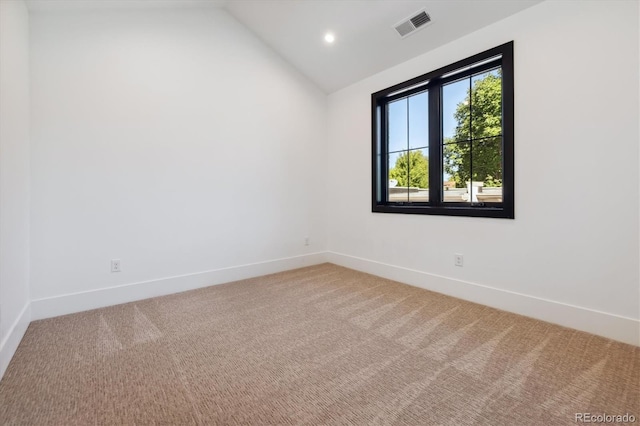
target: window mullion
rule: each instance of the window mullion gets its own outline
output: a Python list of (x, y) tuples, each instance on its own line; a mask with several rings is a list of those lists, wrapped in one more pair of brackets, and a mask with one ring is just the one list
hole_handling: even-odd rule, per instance
[(473, 174), (473, 154), (474, 144), (473, 121), (473, 89), (472, 76), (469, 76), (469, 185), (469, 202), (473, 207), (473, 198), (474, 194), (473, 181), (474, 183)]
[(441, 128), (442, 123), (441, 112), (441, 94), (442, 92), (440, 84), (434, 84), (429, 90), (429, 107), (428, 111), (429, 139), (429, 203), (432, 205), (440, 205), (442, 201), (442, 157)]
[(380, 134), (381, 139), (380, 143), (381, 149), (381, 159), (380, 164), (382, 176), (380, 180), (380, 184), (382, 187), (381, 196), (383, 204), (387, 204), (389, 199), (389, 180), (388, 159), (389, 155), (388, 142), (388, 103), (383, 103), (381, 114), (382, 116), (382, 123)]
[(409, 97), (405, 98), (406, 104), (406, 109), (407, 113), (406, 118), (406, 134), (407, 136), (406, 143), (407, 169), (407, 202), (410, 202), (411, 173), (411, 165), (410, 138), (410, 122)]

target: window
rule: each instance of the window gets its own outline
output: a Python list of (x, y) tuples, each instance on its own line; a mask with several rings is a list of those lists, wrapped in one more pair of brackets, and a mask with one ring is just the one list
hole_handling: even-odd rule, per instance
[(514, 217), (513, 104), (513, 41), (372, 94), (372, 212), (405, 213), (510, 218)]

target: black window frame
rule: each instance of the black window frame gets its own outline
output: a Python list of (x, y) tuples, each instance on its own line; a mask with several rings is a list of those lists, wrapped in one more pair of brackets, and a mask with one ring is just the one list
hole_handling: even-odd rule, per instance
[[(372, 212), (501, 218), (514, 219), (514, 87), (513, 42), (512, 41), (374, 93), (371, 95), (372, 151)], [(502, 203), (444, 202), (442, 196), (443, 180), (442, 117), (441, 113), (442, 87), (446, 84), (472, 75), (482, 71), (502, 67)], [(386, 120), (387, 105), (392, 101), (429, 90), (429, 202), (388, 202), (388, 163), (385, 158), (388, 154)]]

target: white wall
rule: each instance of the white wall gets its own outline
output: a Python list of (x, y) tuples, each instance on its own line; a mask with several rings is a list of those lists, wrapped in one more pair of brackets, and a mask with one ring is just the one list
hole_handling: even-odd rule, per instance
[[(223, 10), (205, 9), (37, 12), (31, 15), (32, 107), (32, 194), (31, 283), (34, 317), (43, 317), (195, 287), (319, 261), (308, 254), (325, 251), (326, 96)], [(110, 273), (110, 259), (121, 259), (122, 273)], [(309, 246), (303, 245), (306, 235), (312, 240)]]
[(0, 378), (1, 378), (29, 322), (29, 171), (29, 59), (28, 55), (29, 35), (28, 11), (23, 1), (0, 1)]
[[(639, 344), (639, 265), (638, 116), (638, 2), (628, 1), (602, 1), (582, 2), (548, 1), (335, 93), (329, 97), (328, 137), (329, 149), (329, 248), (333, 261), (483, 303)], [(515, 171), (516, 193), (515, 220), (410, 215), (376, 214), (370, 212), (370, 97), (371, 93), (511, 40), (515, 41)], [(454, 267), (453, 253), (464, 253), (464, 268)]]

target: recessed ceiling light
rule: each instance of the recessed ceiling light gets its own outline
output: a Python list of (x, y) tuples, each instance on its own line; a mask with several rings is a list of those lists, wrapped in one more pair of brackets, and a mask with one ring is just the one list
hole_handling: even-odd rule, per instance
[(333, 33), (326, 33), (324, 37), (324, 39), (326, 42), (331, 44), (332, 43), (335, 41), (335, 37)]

